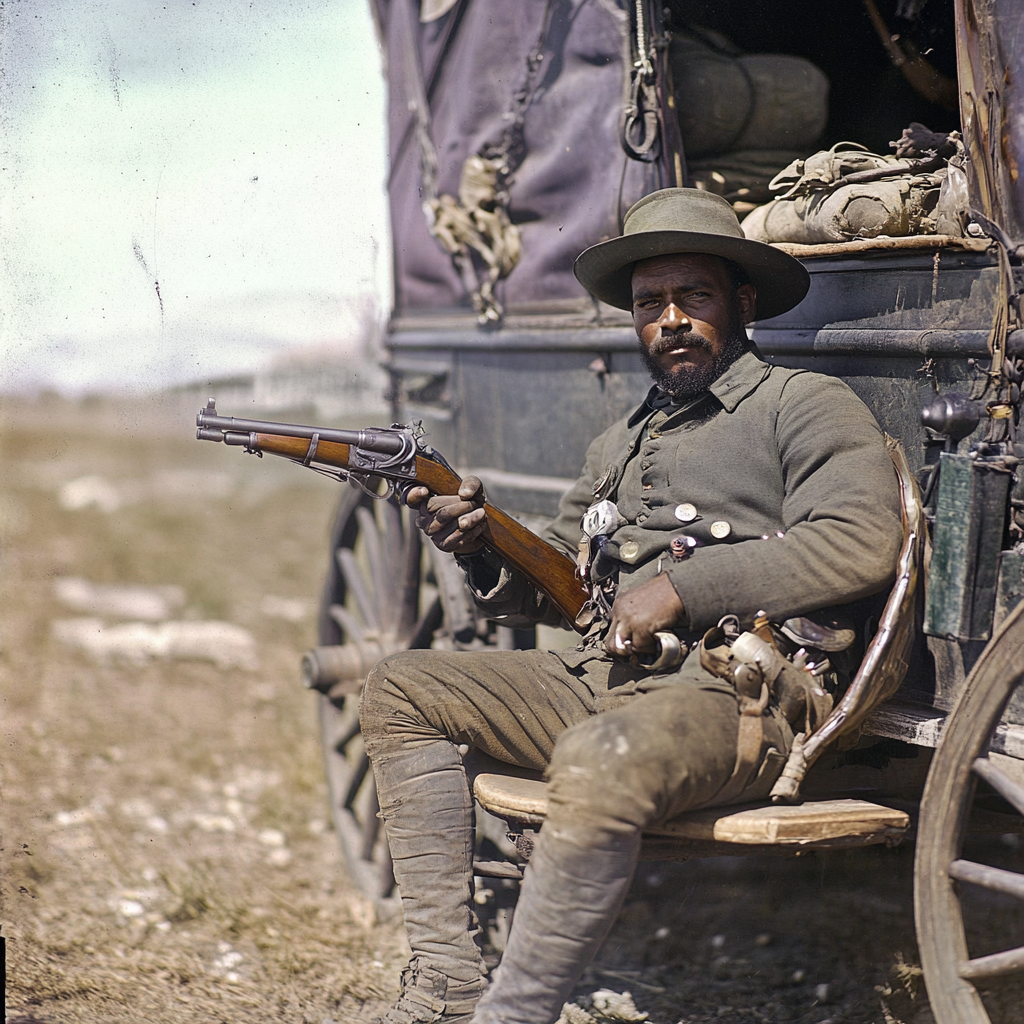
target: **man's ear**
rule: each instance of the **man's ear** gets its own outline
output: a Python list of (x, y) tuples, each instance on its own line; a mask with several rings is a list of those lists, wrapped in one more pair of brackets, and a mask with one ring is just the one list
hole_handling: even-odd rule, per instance
[(756, 290), (752, 283), (747, 283), (738, 287), (736, 292), (740, 305), (744, 324), (749, 324), (755, 319), (756, 301)]

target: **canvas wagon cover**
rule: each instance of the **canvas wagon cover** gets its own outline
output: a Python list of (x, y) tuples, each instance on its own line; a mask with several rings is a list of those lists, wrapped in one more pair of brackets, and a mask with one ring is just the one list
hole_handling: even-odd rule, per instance
[[(543, 57), (524, 122), (525, 157), (511, 180), (509, 215), (521, 231), (522, 260), (498, 287), (498, 297), (509, 311), (531, 304), (559, 307), (586, 305), (590, 300), (572, 275), (572, 261), (586, 247), (620, 232), (622, 215), (638, 198), (659, 187), (656, 166), (628, 158), (619, 141), (629, 57), (629, 14), (613, 0), (460, 0), (433, 21), (420, 20), (448, 4), (415, 0), (376, 0), (375, 8), (387, 62), (390, 169), (389, 189), (394, 247), (395, 312), (399, 315), (420, 310), (470, 306), (469, 297), (449, 256), (429, 232), (422, 206), (420, 152), (411, 105), (417, 93), (414, 75), (420, 74), (429, 109), (430, 133), (439, 158), (438, 193), (457, 195), (463, 162), (487, 144), (499, 143), (518, 92), (527, 82), (527, 58), (543, 35)], [(412, 67), (403, 32), (413, 32), (420, 69)]]

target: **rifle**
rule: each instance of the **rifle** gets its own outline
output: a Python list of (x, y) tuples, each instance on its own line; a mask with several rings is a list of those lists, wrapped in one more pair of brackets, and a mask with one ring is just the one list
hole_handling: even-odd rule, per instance
[[(387, 499), (398, 493), (403, 500), (409, 489), (419, 484), (440, 495), (456, 495), (462, 480), (441, 455), (425, 443), (415, 428), (402, 425), (356, 431), (219, 416), (213, 398), (197, 416), (197, 438), (239, 447), (260, 457), (265, 453), (277, 455), (341, 481), (351, 481), (375, 499)], [(490, 538), (487, 545), (547, 596), (565, 619), (581, 632), (574, 622), (590, 593), (576, 573), (576, 563), (496, 507), (485, 502)], [(388, 487), (380, 494), (373, 485), (373, 478), (383, 479)]]

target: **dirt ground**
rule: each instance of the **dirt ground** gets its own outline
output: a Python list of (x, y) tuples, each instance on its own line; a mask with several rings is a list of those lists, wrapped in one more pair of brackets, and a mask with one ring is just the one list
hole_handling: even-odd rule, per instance
[[(386, 1009), (407, 953), (399, 922), (381, 919), (348, 879), (330, 825), (312, 696), (298, 683), (298, 657), (314, 640), (314, 617), (338, 486), (287, 464), (192, 440), (191, 403), (168, 399), (155, 404), (154, 422), (144, 421), (140, 403), (43, 401), (5, 404), (2, 425), (0, 693), (2, 700), (2, 933), (7, 939), (8, 1022), (60, 1022), (361, 1022)], [(912, 848), (802, 857), (642, 864), (627, 908), (577, 993), (583, 1007), (595, 989), (627, 990), (657, 1024), (768, 1021), (926, 1024), (931, 1018), (919, 976), (912, 920)], [(228, 665), (180, 658), (96, 656), (60, 640), (60, 621), (89, 616), (58, 600), (58, 582), (68, 576), (100, 584), (176, 585), (185, 596), (175, 620), (228, 622), (250, 631), (255, 642)], [(1024, 941), (1019, 908), (995, 900), (978, 907), (977, 917), (982, 952)], [(994, 985), (988, 999), (994, 1022), (1021, 1024), (1021, 989)], [(979, 859), (1020, 867), (1022, 847), (1012, 837), (988, 841)]]

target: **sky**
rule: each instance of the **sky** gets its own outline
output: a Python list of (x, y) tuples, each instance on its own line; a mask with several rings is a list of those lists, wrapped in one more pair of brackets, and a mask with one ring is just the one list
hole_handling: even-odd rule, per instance
[(379, 51), (366, 1), (341, 0), (7, 0), (0, 9), (4, 74), (0, 80), (0, 392), (143, 390), (257, 370), (285, 351), (343, 349), (355, 341), (370, 296), (381, 310), (388, 306), (390, 261), (385, 206), (384, 92)]

